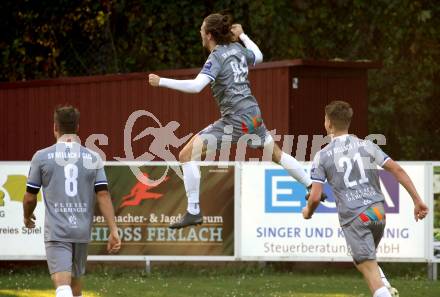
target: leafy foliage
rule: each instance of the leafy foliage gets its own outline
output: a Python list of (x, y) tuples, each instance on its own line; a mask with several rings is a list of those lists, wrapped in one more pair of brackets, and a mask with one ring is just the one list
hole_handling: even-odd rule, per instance
[(73, 1), (63, 0), (6, 0), (1, 3), (0, 18), (0, 27), (2, 34), (0, 42), (0, 54), (3, 64), (0, 73), (0, 81), (12, 81), (65, 76), (154, 70), (168, 68), (200, 67), (206, 56), (200, 42), (199, 29), (203, 18), (210, 13), (227, 8), (262, 50), (266, 61), (293, 58), (331, 59), (336, 58), (351, 60), (367, 59), (383, 61), (383, 69), (370, 71), (369, 82), (369, 125), (371, 133), (381, 133), (387, 136), (388, 152), (396, 159), (408, 159), (419, 160), (440, 159), (440, 142), (434, 138), (440, 134), (440, 105), (436, 101), (440, 96), (440, 30), (439, 5), (433, 0), (392, 0), (362, 1), (336, 0), (328, 1), (222, 0), (216, 1), (102, 0), (98, 1), (86, 0)]

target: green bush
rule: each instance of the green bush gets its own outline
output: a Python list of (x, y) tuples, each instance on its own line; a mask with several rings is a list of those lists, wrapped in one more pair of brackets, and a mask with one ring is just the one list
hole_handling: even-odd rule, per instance
[(11, 81), (64, 76), (147, 71), (168, 68), (200, 67), (206, 56), (201, 46), (199, 28), (204, 17), (209, 13), (227, 8), (237, 21), (243, 24), (245, 30), (262, 49), (266, 61), (296, 58), (327, 59), (340, 58), (349, 60), (366, 59), (383, 61), (383, 69), (370, 71), (369, 82), (369, 128), (371, 133), (381, 133), (387, 137), (388, 143), (385, 150), (398, 160), (440, 160), (440, 142), (433, 139), (434, 135), (440, 135), (440, 106), (437, 102), (440, 96), (440, 50), (439, 41), (440, 29), (439, 6), (436, 1), (395, 0), (383, 1), (338, 0), (332, 1), (277, 1), (273, 0), (261, 1), (228, 0), (210, 1), (177, 1), (139, 0), (135, 1), (89, 0), (72, 1), (64, 0), (18, 1), (6, 0), (1, 3), (0, 18), (0, 28), (2, 32), (0, 43), (0, 54), (4, 67), (0, 68), (0, 81)]

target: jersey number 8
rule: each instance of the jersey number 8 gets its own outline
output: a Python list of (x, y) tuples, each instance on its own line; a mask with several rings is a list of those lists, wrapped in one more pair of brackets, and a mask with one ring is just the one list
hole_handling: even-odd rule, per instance
[(77, 195), (77, 188), (78, 184), (77, 180), (78, 176), (78, 167), (74, 164), (68, 164), (64, 167), (65, 179), (65, 190), (66, 194), (70, 197), (73, 197)]

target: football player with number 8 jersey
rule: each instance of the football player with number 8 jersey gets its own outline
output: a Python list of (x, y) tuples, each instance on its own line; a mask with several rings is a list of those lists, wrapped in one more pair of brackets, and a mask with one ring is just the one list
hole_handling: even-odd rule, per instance
[(82, 146), (77, 135), (79, 119), (79, 112), (76, 108), (69, 106), (56, 108), (54, 115), (54, 134), (57, 140), (56, 144), (36, 152), (32, 159), (27, 183), (27, 187), (23, 203), (24, 211), (24, 223), (27, 228), (35, 228), (35, 217), (33, 213), (36, 206), (38, 191), (42, 188), (45, 207), (44, 237), (47, 261), (50, 274), (56, 289), (56, 297), (63, 297), (82, 296), (81, 277), (85, 272), (88, 242), (90, 241), (94, 210), (96, 201), (102, 214), (107, 222), (110, 231), (107, 248), (109, 253), (116, 253), (120, 248), (121, 243), (114, 217), (114, 210), (108, 190), (108, 184), (104, 169), (102, 160), (98, 154)]

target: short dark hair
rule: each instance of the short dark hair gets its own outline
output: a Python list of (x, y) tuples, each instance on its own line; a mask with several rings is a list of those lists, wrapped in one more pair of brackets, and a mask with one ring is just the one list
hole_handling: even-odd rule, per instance
[(325, 113), (333, 126), (338, 130), (345, 130), (349, 128), (353, 114), (353, 110), (349, 103), (342, 101), (333, 101), (325, 107)]
[(231, 31), (232, 25), (232, 17), (229, 15), (225, 15), (218, 13), (208, 15), (204, 20), (205, 24), (205, 29), (206, 33), (210, 33), (214, 39), (217, 44), (228, 44), (233, 42), (233, 35)]
[(79, 123), (80, 113), (77, 108), (69, 105), (67, 106), (61, 106), (56, 108), (54, 112), (54, 121), (58, 128), (61, 134), (77, 134), (77, 128)]

